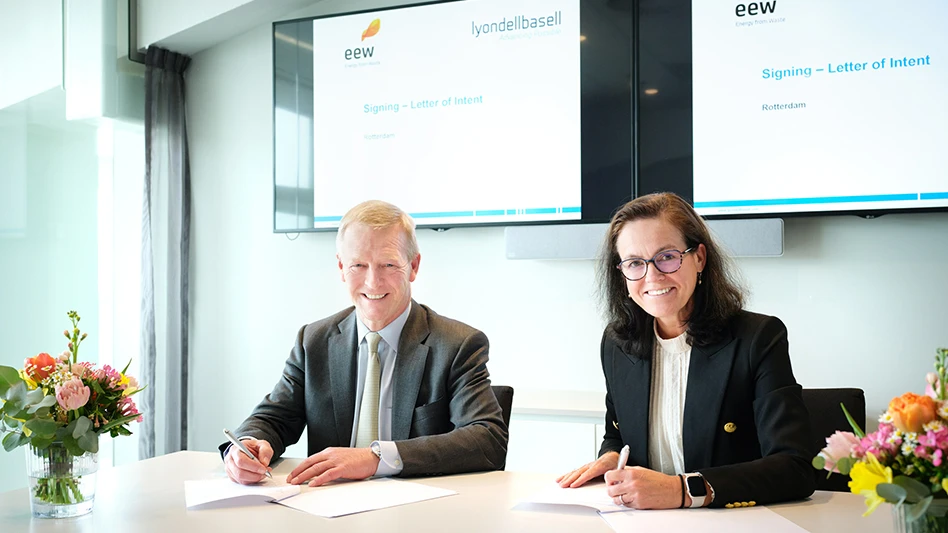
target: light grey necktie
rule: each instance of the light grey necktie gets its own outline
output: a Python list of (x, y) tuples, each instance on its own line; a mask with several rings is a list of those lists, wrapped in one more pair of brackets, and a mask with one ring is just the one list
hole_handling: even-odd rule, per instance
[(378, 351), (378, 345), (381, 338), (377, 332), (368, 332), (366, 338), (369, 354), (367, 360), (366, 372), (360, 409), (358, 429), (355, 446), (357, 448), (368, 448), (373, 441), (378, 440), (378, 431), (380, 375), (380, 363)]

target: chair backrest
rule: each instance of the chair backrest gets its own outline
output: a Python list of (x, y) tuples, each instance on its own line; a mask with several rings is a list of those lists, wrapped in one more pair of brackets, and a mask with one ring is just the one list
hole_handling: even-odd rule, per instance
[(491, 388), (502, 410), (502, 414), (503, 420), (509, 431), (512, 403), (514, 393), (514, 389), (510, 386), (496, 385), (492, 385)]
[[(846, 408), (860, 428), (866, 429), (866, 408), (864, 390), (856, 388), (829, 388), (825, 389), (802, 389), (802, 396), (810, 415), (812, 434), (811, 440), (812, 456), (816, 455), (826, 446), (826, 438), (838, 431), (853, 431), (840, 406), (841, 402)], [(817, 490), (849, 492), (848, 477), (834, 473), (828, 477), (825, 470), (818, 471), (814, 470), (817, 476)]]

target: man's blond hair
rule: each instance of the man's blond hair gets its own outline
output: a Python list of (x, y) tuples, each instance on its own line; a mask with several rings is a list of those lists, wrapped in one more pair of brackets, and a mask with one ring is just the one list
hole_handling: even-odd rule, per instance
[(404, 250), (408, 261), (411, 262), (419, 253), (419, 248), (416, 237), (414, 220), (410, 216), (395, 205), (379, 200), (368, 200), (353, 207), (343, 216), (338, 230), (336, 242), (337, 252), (341, 251), (341, 246), (346, 232), (352, 224), (362, 224), (375, 229), (385, 229), (395, 225), (402, 229)]

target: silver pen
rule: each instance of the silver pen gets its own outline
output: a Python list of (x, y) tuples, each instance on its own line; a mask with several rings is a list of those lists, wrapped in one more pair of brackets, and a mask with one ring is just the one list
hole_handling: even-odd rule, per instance
[[(225, 428), (223, 431), (228, 440), (242, 452), (252, 459), (258, 463), (262, 465), (257, 457), (255, 457), (243, 443), (231, 432)], [(268, 478), (272, 479), (272, 475), (268, 469), (265, 474)]]

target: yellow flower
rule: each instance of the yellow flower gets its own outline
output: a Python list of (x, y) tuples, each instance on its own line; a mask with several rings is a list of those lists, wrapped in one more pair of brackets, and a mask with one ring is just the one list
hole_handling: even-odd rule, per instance
[(948, 492), (948, 478), (944, 478), (941, 483), (943, 490), (945, 490), (945, 492)]
[(876, 486), (881, 483), (892, 483), (893, 479), (891, 467), (883, 467), (873, 453), (866, 453), (866, 462), (861, 461), (854, 464), (850, 472), (851, 481), (848, 483), (852, 493), (861, 494), (866, 498), (867, 511), (862, 516), (868, 516), (885, 500), (876, 493)]
[(19, 370), (19, 374), (20, 378), (24, 381), (26, 385), (29, 390), (34, 390), (37, 388), (38, 384), (32, 379), (30, 377), (24, 370)]

